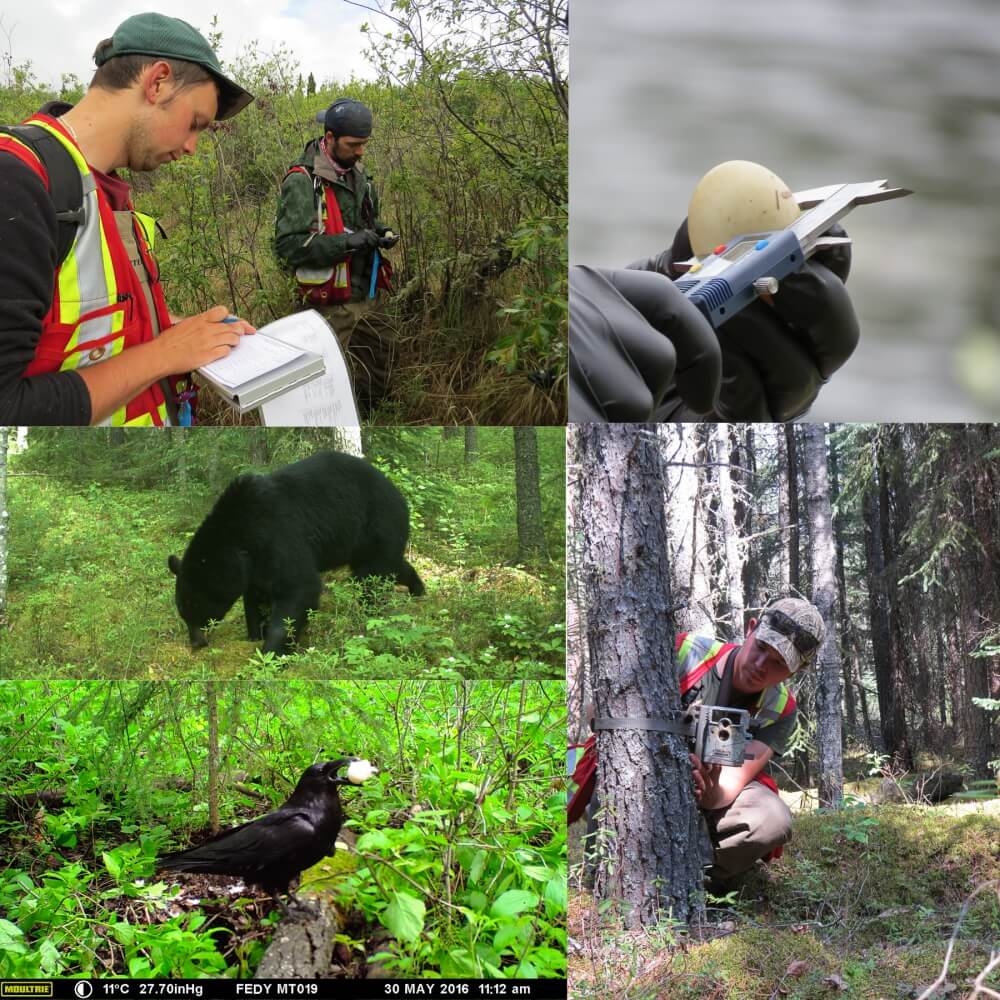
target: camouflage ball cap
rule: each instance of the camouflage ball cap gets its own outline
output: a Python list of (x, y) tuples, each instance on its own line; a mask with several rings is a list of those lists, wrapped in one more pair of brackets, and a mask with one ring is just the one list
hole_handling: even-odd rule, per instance
[(128, 55), (146, 55), (192, 63), (201, 66), (214, 77), (219, 86), (219, 105), (215, 118), (220, 121), (232, 117), (252, 102), (254, 97), (223, 74), (217, 57), (208, 42), (194, 27), (183, 20), (156, 13), (142, 13), (128, 18), (117, 27), (109, 43), (99, 47), (95, 55), (95, 62), (99, 67), (113, 57)]
[(813, 660), (825, 634), (823, 619), (816, 607), (806, 600), (797, 598), (783, 598), (767, 605), (763, 612), (755, 634), (757, 640), (774, 648), (784, 660), (793, 674)]

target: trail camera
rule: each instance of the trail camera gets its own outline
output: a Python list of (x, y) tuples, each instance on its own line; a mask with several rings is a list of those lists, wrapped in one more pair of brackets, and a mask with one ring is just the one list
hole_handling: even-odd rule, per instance
[(742, 709), (710, 705), (697, 704), (692, 706), (685, 715), (684, 722), (693, 735), (694, 743), (693, 752), (706, 764), (718, 764), (730, 766), (740, 766), (747, 757), (744, 747), (749, 738), (749, 712)]

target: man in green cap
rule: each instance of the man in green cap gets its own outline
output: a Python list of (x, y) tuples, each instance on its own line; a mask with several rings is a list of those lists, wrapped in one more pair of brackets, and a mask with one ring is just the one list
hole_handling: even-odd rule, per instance
[(187, 22), (151, 12), (130, 17), (93, 54), (98, 68), (85, 97), (75, 106), (53, 101), (23, 123), (0, 132), (0, 424), (98, 424), (159, 426), (192, 423), (195, 391), (189, 372), (228, 353), (252, 327), (220, 305), (185, 320), (173, 316), (167, 308), (152, 250), (155, 221), (134, 211), (128, 184), (115, 173), (118, 168), (147, 171), (194, 152), (200, 134), (215, 119), (231, 118), (254, 98), (225, 76), (208, 42)]
[(398, 237), (380, 221), (378, 195), (361, 161), (372, 133), (373, 114), (362, 102), (340, 97), (315, 117), (324, 125), (324, 135), (308, 142), (300, 158), (290, 167), (282, 185), (275, 232), (275, 254), (284, 265), (294, 271), (305, 304), (324, 312), (347, 356), (358, 402), (368, 412), (385, 395), (393, 361), (393, 346), (388, 332), (371, 323), (368, 316), (379, 287), (388, 290), (391, 270), (382, 253), (396, 245)]

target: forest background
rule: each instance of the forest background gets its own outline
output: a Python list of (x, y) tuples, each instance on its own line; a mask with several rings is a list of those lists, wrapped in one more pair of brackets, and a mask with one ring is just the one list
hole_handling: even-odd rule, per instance
[(1000, 437), (995, 426), (861, 425), (571, 427), (569, 450), (569, 687), (571, 740), (586, 738), (589, 703), (598, 716), (654, 715), (679, 705), (673, 667), (675, 633), (688, 629), (738, 643), (768, 598), (799, 592), (817, 604), (827, 626), (814, 666), (791, 679), (800, 721), (787, 753), (771, 770), (794, 817), (793, 835), (780, 860), (759, 866), (724, 897), (704, 897), (688, 752), (679, 739), (640, 732), (599, 733), (595, 849), (589, 865), (581, 857), (582, 822), (571, 831), (571, 976), (577, 996), (598, 996), (624, 980), (628, 997), (859, 997), (976, 995), (998, 985), (1000, 916), (1000, 660)]
[[(396, 272), (396, 295), (381, 298), (380, 321), (391, 328), (400, 356), (389, 396), (373, 416), (374, 423), (560, 424), (565, 421), (567, 225), (568, 15), (566, 0), (476, 0), (458, 5), (429, 0), (398, 4), (374, 0), (366, 54), (378, 73), (377, 81), (303, 78), (293, 51), (251, 46), (226, 70), (258, 99), (230, 121), (214, 123), (193, 156), (155, 172), (129, 176), (137, 209), (158, 219), (166, 233), (155, 245), (171, 310), (187, 316), (222, 302), (259, 327), (296, 309), (297, 299), (293, 278), (280, 269), (271, 249), (280, 181), (308, 141), (322, 132), (314, 116), (339, 95), (363, 100), (374, 112), (374, 133), (364, 161), (381, 194), (383, 221), (403, 237), (390, 256)], [(0, 122), (17, 123), (51, 99), (78, 101), (87, 83), (68, 73), (56, 93), (37, 83), (29, 60), (19, 60), (9, 45), (0, 55)], [(239, 419), (228, 405), (214, 399), (202, 407), (203, 423), (233, 423)], [(218, 48), (225, 26), (213, 21), (208, 38)]]
[[(564, 677), (564, 430), (560, 428), (365, 428), (359, 442), (343, 442), (335, 430), (258, 428), (179, 429), (156, 435), (119, 429), (28, 428), (23, 447), (11, 450), (9, 471), (3, 460), (8, 434), (0, 431), (0, 677), (46, 676), (167, 678), (179, 676), (315, 676)], [(174, 604), (174, 579), (165, 566), (167, 555), (180, 553), (223, 489), (239, 472), (267, 472), (323, 449), (358, 445), (406, 496), (410, 510), (410, 557), (429, 593), (416, 599), (387, 587), (367, 606), (345, 570), (329, 577), (299, 652), (284, 660), (258, 652), (246, 641), (239, 601), (215, 630), (208, 647), (193, 654)]]

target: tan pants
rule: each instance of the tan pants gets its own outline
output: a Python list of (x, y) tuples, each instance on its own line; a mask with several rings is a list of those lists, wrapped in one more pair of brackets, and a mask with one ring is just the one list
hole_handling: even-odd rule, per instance
[(374, 305), (373, 299), (339, 304), (324, 309), (323, 314), (333, 328), (347, 359), (358, 404), (364, 414), (386, 397), (395, 354), (393, 342), (385, 326), (377, 326), (367, 321)]
[(705, 813), (715, 852), (715, 863), (709, 875), (723, 882), (752, 868), (757, 859), (765, 857), (775, 848), (788, 842), (791, 837), (792, 818), (789, 810), (780, 797), (755, 780), (745, 787), (730, 806)]

